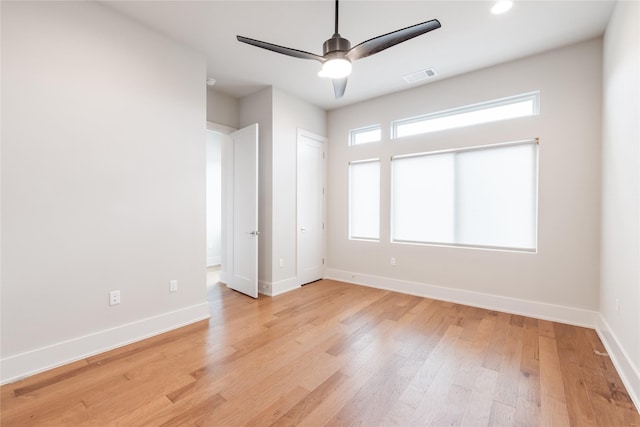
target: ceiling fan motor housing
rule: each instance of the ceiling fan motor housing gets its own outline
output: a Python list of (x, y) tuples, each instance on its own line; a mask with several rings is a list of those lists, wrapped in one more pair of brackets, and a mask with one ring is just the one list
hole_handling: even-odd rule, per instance
[(346, 52), (350, 50), (351, 46), (350, 42), (346, 39), (341, 37), (340, 34), (336, 33), (330, 39), (326, 40), (323, 44), (323, 55), (327, 56), (328, 53), (337, 52)]

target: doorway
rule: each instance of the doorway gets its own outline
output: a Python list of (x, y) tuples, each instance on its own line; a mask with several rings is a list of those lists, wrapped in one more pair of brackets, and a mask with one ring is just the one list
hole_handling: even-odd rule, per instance
[(223, 261), (223, 197), (224, 191), (222, 186), (223, 168), (222, 160), (223, 146), (231, 141), (229, 134), (233, 129), (211, 123), (207, 123), (205, 160), (206, 159), (205, 179), (206, 211), (206, 261), (207, 271), (206, 278), (207, 296), (211, 292), (213, 287), (218, 285), (221, 280), (221, 273)]
[(207, 269), (213, 271), (218, 270), (222, 261), (222, 168), (221, 157), (223, 140), (230, 138), (226, 135), (209, 129), (206, 136), (206, 220), (207, 254)]
[(258, 294), (257, 290), (258, 248), (258, 125), (254, 124), (239, 130), (208, 122), (206, 144), (206, 200), (207, 242), (207, 286), (220, 282), (235, 290), (256, 298)]

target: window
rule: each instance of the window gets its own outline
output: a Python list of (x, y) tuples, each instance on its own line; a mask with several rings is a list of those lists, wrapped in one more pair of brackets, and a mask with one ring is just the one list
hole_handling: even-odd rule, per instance
[(371, 126), (357, 129), (352, 129), (350, 132), (350, 146), (380, 141), (381, 139), (381, 129), (380, 125)]
[(423, 243), (536, 251), (537, 244), (537, 140), (531, 140), (469, 149), (393, 157), (392, 162), (392, 242)]
[(349, 166), (349, 237), (352, 239), (375, 240), (379, 240), (380, 170), (380, 163), (379, 159), (375, 159), (356, 162), (351, 162)]
[(502, 120), (539, 114), (539, 92), (526, 94), (487, 102), (407, 119), (397, 120), (392, 123), (392, 137), (397, 138), (419, 134), (479, 124)]

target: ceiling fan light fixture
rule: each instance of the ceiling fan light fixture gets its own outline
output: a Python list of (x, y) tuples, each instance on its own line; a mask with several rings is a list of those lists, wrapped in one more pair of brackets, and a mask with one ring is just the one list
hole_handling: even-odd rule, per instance
[(496, 15), (504, 13), (511, 9), (513, 5), (513, 1), (509, 0), (498, 0), (494, 5), (491, 10), (491, 13)]
[(350, 61), (346, 59), (342, 58), (335, 58), (327, 61), (323, 63), (322, 70), (317, 74), (321, 77), (326, 77), (334, 79), (342, 78), (346, 77), (351, 74), (352, 69), (352, 65)]
[(312, 53), (267, 42), (238, 35), (236, 37), (238, 41), (244, 43), (292, 57), (302, 59), (320, 61), (323, 65), (322, 70), (317, 74), (321, 77), (331, 78), (336, 99), (340, 98), (344, 95), (348, 78), (351, 72), (351, 62), (376, 54), (391, 47), (441, 27), (440, 23), (437, 18), (397, 30), (372, 38), (352, 47), (350, 42), (340, 36), (338, 26), (339, 0), (335, 0), (335, 30), (332, 37), (324, 42), (322, 56)]

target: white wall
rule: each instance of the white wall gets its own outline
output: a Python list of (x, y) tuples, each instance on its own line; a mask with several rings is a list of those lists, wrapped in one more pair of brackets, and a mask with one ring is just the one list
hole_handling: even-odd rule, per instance
[(206, 113), (207, 121), (237, 129), (239, 121), (239, 103), (237, 99), (217, 91), (214, 88), (207, 86), (207, 104)]
[[(328, 265), (330, 277), (397, 289), (504, 309), (583, 324), (592, 322), (598, 305), (599, 257), (601, 69), (601, 38), (419, 87), (366, 102), (331, 111), (329, 115), (329, 221)], [(395, 155), (526, 139), (540, 137), (538, 254), (390, 243), (389, 214), (390, 206), (390, 156)], [(390, 121), (537, 90), (541, 92), (541, 112), (539, 116), (493, 123), (396, 140), (389, 140)], [(381, 242), (352, 241), (348, 240), (348, 161), (381, 157)], [(348, 147), (348, 130), (377, 123), (382, 125), (383, 142)], [(390, 257), (396, 257), (397, 267), (390, 266)], [(546, 314), (537, 311), (542, 307), (549, 310)]]
[(640, 407), (640, 152), (640, 4), (636, 2), (618, 2), (610, 20), (604, 39), (604, 92), (602, 170), (602, 241), (601, 258), (600, 309), (603, 319), (602, 331), (604, 340), (608, 340), (611, 354), (618, 358), (620, 374), (626, 379), (626, 386), (634, 396), (636, 405)]
[[(205, 58), (93, 2), (2, 2), (2, 278), (1, 334), (2, 382), (33, 372), (207, 317), (205, 254)], [(108, 291), (121, 290), (121, 305), (108, 306)], [(179, 280), (179, 291), (168, 293), (169, 279)]]

